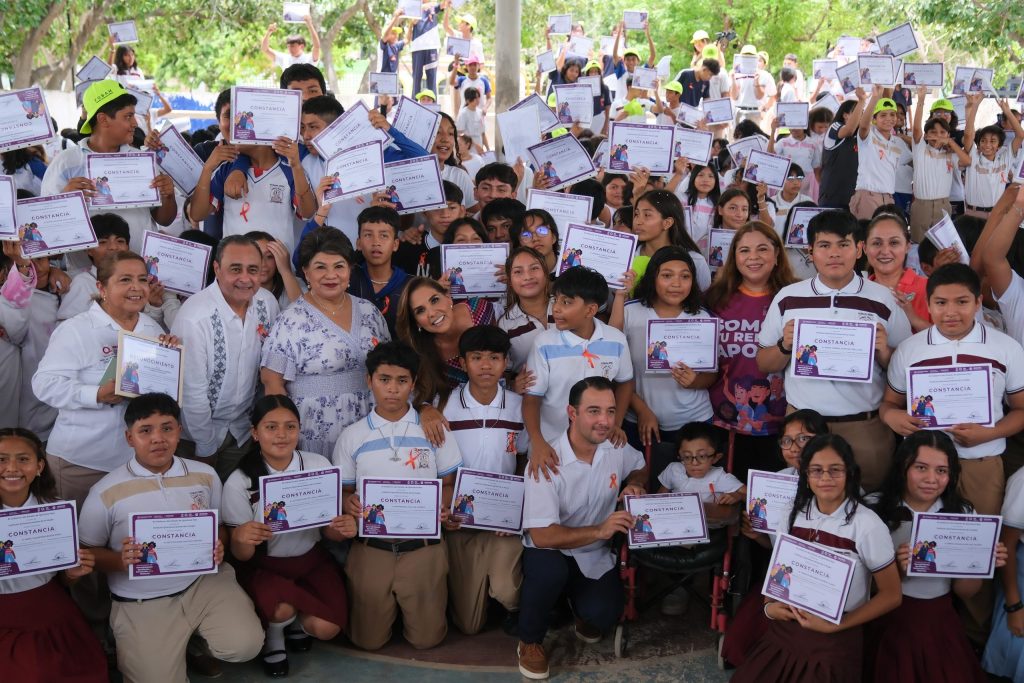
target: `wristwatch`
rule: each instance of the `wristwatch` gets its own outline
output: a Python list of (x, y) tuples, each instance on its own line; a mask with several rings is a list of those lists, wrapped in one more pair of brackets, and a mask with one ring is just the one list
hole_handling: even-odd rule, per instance
[(783, 344), (781, 337), (777, 342), (776, 345), (779, 351), (785, 355), (792, 355), (792, 348), (787, 349)]
[(1014, 604), (1004, 605), (1004, 611), (1007, 613), (1011, 613), (1019, 611), (1024, 609), (1024, 601), (1018, 601)]

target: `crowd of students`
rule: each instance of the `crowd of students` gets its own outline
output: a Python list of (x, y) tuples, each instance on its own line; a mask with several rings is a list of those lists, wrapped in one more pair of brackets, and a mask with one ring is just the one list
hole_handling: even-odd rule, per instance
[[(617, 507), (625, 494), (699, 492), (708, 506), (743, 507), (747, 470), (780, 470), (800, 477), (786, 531), (855, 560), (854, 583), (838, 626), (750, 591), (726, 635), (723, 652), (741, 681), (985, 681), (985, 672), (1024, 681), (1023, 473), (1024, 455), (1024, 268), (1017, 231), (1024, 223), (1024, 191), (1011, 181), (1023, 160), (1020, 115), (1001, 99), (999, 121), (979, 121), (982, 97), (969, 95), (963, 132), (948, 99), (934, 100), (925, 116), (925, 92), (877, 87), (846, 96), (834, 82), (805, 80), (789, 54), (776, 86), (767, 54), (745, 45), (739, 53), (759, 56), (762, 70), (750, 78), (726, 68), (727, 44), (696, 31), (691, 66), (650, 94), (631, 87), (631, 74), (643, 57), (617, 25), (612, 53), (581, 60), (560, 46), (553, 84), (594, 73), (605, 77), (591, 129), (567, 129), (596, 154), (610, 120), (681, 121), (681, 106), (719, 95), (736, 99), (736, 127), (722, 131), (708, 165), (677, 160), (672, 176), (600, 173), (563, 190), (593, 200), (589, 224), (634, 233), (639, 245), (618, 289), (588, 267), (560, 270), (561, 234), (554, 216), (525, 206), (528, 189), (549, 187), (543, 172), (520, 161), (481, 163), (470, 173), (464, 151), (489, 145), (478, 110), (487, 111), (491, 94), (476, 54), (455, 63), (449, 83), (462, 91), (463, 113), (443, 116), (430, 150), (408, 139), (376, 108), (365, 116), (391, 137), (385, 161), (437, 155), (447, 204), (418, 214), (400, 216), (387, 193), (324, 205), (325, 162), (308, 142), (345, 111), (296, 40), (285, 55), (269, 50), (270, 26), (262, 47), (283, 70), (280, 86), (303, 92), (301, 140), (279, 139), (273, 146), (229, 145), (230, 92), (217, 98), (218, 139), (191, 140), (204, 165), (195, 193), (183, 198), (165, 174), (154, 180), (162, 204), (151, 208), (91, 212), (98, 246), (57, 259), (24, 257), (16, 242), (3, 242), (0, 270), (0, 373), (8, 390), (0, 400), (0, 499), (5, 509), (72, 500), (79, 510), (80, 566), (63, 572), (0, 580), (0, 645), (11, 681), (107, 680), (106, 649), (127, 681), (186, 681), (186, 661), (201, 671), (260, 656), (268, 676), (287, 676), (290, 655), (343, 633), (360, 649), (382, 648), (400, 615), (404, 638), (416, 648), (433, 648), (445, 638), (449, 622), (466, 635), (482, 631), (492, 607), (500, 605), (524, 677), (548, 678), (548, 617), (568, 592), (578, 639), (596, 643), (622, 615), (623, 591), (609, 540), (633, 527), (632, 516)], [(86, 155), (158, 147), (156, 134), (138, 135), (134, 97), (112, 79), (86, 89), (75, 143), (49, 160), (39, 148), (2, 153), (4, 172), (15, 177), (19, 198), (97, 189), (85, 172)], [(910, 510), (1003, 514), (995, 581), (907, 578)], [(127, 579), (144, 550), (127, 529), (131, 513), (219, 509), (218, 572), (197, 578)], [(356, 535), (362, 507), (356, 482), (367, 476), (441, 479), (443, 538), (393, 542)], [(994, 401), (992, 427), (966, 423), (938, 432), (907, 411), (907, 368), (964, 363), (989, 365)], [(872, 381), (851, 383), (786, 374), (794, 356), (794, 319), (823, 317), (876, 324)], [(257, 510), (259, 476), (340, 467), (344, 512), (320, 529), (275, 535)], [(449, 511), (458, 467), (527, 475), (523, 537), (460, 528)], [(105, 375), (123, 330), (185, 348), (181, 404), (160, 393), (125, 400)], [(679, 362), (666, 373), (647, 372), (647, 322), (710, 317), (721, 319), (718, 372), (696, 371)], [(213, 248), (205, 290), (185, 299), (166, 290), (138, 254), (145, 230), (161, 230)], [(454, 297), (441, 266), (441, 244), (508, 243), (503, 297)], [(765, 134), (773, 152), (792, 158), (788, 181), (777, 191), (746, 182), (729, 143)], [(813, 108), (807, 130), (782, 131), (771, 121), (774, 101), (816, 100), (827, 91), (841, 101), (837, 111)], [(924, 232), (948, 212), (967, 252), (936, 248)], [(805, 226), (807, 249), (786, 245), (793, 207), (827, 207)], [(642, 451), (670, 443), (679, 461), (651, 473)], [(735, 232), (712, 273), (709, 234), (713, 228)], [(386, 66), (395, 66), (402, 47), (391, 24), (381, 38)], [(447, 1), (417, 19), (450, 29)], [(434, 100), (434, 66), (424, 54), (418, 72)], [(754, 548), (772, 545), (743, 518), (742, 535)], [(462, 16), (460, 36), (474, 41), (475, 20)], [(721, 467), (727, 441), (733, 443), (734, 471)], [(680, 614), (681, 595), (670, 595), (662, 609)], [(648, 30), (646, 64), (655, 65), (655, 49)]]

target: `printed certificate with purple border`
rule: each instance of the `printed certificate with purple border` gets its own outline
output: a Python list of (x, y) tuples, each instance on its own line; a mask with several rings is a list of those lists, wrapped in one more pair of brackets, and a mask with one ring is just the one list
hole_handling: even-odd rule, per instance
[(338, 466), (314, 470), (270, 474), (259, 478), (260, 501), (258, 509), (262, 511), (262, 518), (258, 520), (270, 527), (273, 533), (287, 533), (329, 525), (333, 519), (341, 515), (341, 474)]
[(54, 137), (56, 133), (52, 126), (51, 115), (47, 107), (42, 90), (38, 86), (24, 89), (0, 93), (0, 153), (40, 144)]
[(992, 388), (992, 367), (988, 364), (950, 365), (907, 368), (907, 411), (911, 416), (927, 421), (927, 428), (941, 429), (967, 423), (989, 426), (994, 425), (994, 408)]
[(107, 209), (151, 207), (160, 205), (161, 201), (158, 189), (151, 186), (157, 174), (156, 155), (152, 152), (133, 153), (90, 154), (86, 156), (86, 176), (92, 180), (96, 188), (96, 193), (90, 199), (90, 206)]
[(623, 289), (623, 276), (630, 268), (637, 244), (637, 238), (635, 234), (571, 223), (568, 227), (562, 243), (562, 252), (559, 257), (558, 274), (576, 266), (585, 266), (594, 270), (603, 275), (612, 289)]
[(647, 324), (646, 354), (648, 371), (661, 371), (668, 372), (680, 362), (696, 372), (716, 372), (718, 368), (718, 344), (721, 320), (717, 318), (680, 318), (678, 319), (659, 319), (649, 320)]
[(629, 547), (634, 548), (681, 545), (690, 545), (708, 542), (709, 538), (704, 507), (699, 493), (667, 493), (638, 496), (625, 496), (624, 501), (625, 508), (635, 519), (628, 537)]
[(527, 147), (536, 169), (543, 172), (549, 185), (545, 189), (554, 191), (596, 175), (597, 170), (590, 155), (573, 135), (564, 135)]
[(518, 534), (522, 534), (523, 510), (525, 491), (525, 477), (508, 474), (495, 473), (467, 468), (459, 468), (454, 489), (451, 518), (461, 523), (462, 527)]
[(231, 90), (231, 116), (230, 143), (271, 145), (280, 137), (285, 137), (291, 140), (299, 140), (302, 100), (300, 91), (296, 90), (233, 86)]
[(441, 479), (363, 478), (359, 482), (359, 491), (362, 510), (359, 521), (359, 535), (364, 538), (373, 537), (396, 539), (440, 539)]
[(499, 244), (444, 244), (440, 246), (441, 253), (442, 271), (448, 275), (450, 291), (454, 297), (500, 295), (506, 291), (506, 286), (496, 278), (495, 272), (504, 265), (508, 256), (509, 246), (506, 242)]
[(28, 259), (88, 249), (98, 244), (82, 191), (17, 200), (16, 215), (22, 255)]
[(919, 513), (915, 512), (910, 543), (911, 556), (907, 571), (908, 576), (940, 578), (970, 578), (987, 579), (993, 577), (995, 566), (994, 552), (1001, 531), (1002, 517), (997, 515), (983, 515), (940, 513)]
[(441, 177), (436, 155), (431, 155), (385, 163), (385, 181), (384, 192), (388, 195), (387, 200), (393, 204), (400, 215), (446, 207), (446, 202)]
[(834, 624), (841, 622), (855, 569), (855, 561), (819, 545), (803, 541), (787, 534), (778, 534), (767, 573), (762, 589), (762, 594), (775, 600), (816, 615)]
[(747, 511), (751, 528), (762, 533), (778, 533), (783, 514), (791, 508), (796, 495), (799, 478), (797, 475), (789, 475), (752, 469), (748, 471), (747, 488)]
[(76, 509), (74, 502), (62, 502), (0, 510), (0, 581), (71, 568), (79, 565), (79, 550)]
[(214, 557), (218, 535), (218, 510), (196, 510), (190, 511), (151, 513), (131, 513), (129, 521), (130, 536), (142, 547), (141, 562), (129, 566), (129, 579), (155, 579), (176, 576), (194, 576), (217, 573), (218, 569)]
[(869, 382), (873, 380), (876, 327), (875, 322), (802, 319), (795, 319), (792, 362), (790, 366), (790, 376), (794, 377), (836, 381)]

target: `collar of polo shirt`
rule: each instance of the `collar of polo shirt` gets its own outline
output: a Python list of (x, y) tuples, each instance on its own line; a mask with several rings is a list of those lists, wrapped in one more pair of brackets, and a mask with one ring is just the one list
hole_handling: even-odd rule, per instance
[(937, 325), (934, 325), (928, 329), (928, 334), (927, 339), (929, 345), (937, 345), (951, 343), (985, 343), (987, 339), (984, 325), (975, 320), (972, 328), (969, 333), (959, 340), (952, 340), (944, 337), (939, 330)]

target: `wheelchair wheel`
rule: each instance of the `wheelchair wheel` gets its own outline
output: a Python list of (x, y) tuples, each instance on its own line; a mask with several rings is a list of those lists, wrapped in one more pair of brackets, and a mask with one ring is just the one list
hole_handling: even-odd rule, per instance
[(614, 653), (616, 657), (620, 659), (628, 656), (628, 632), (625, 624), (620, 623), (616, 627), (614, 635)]

